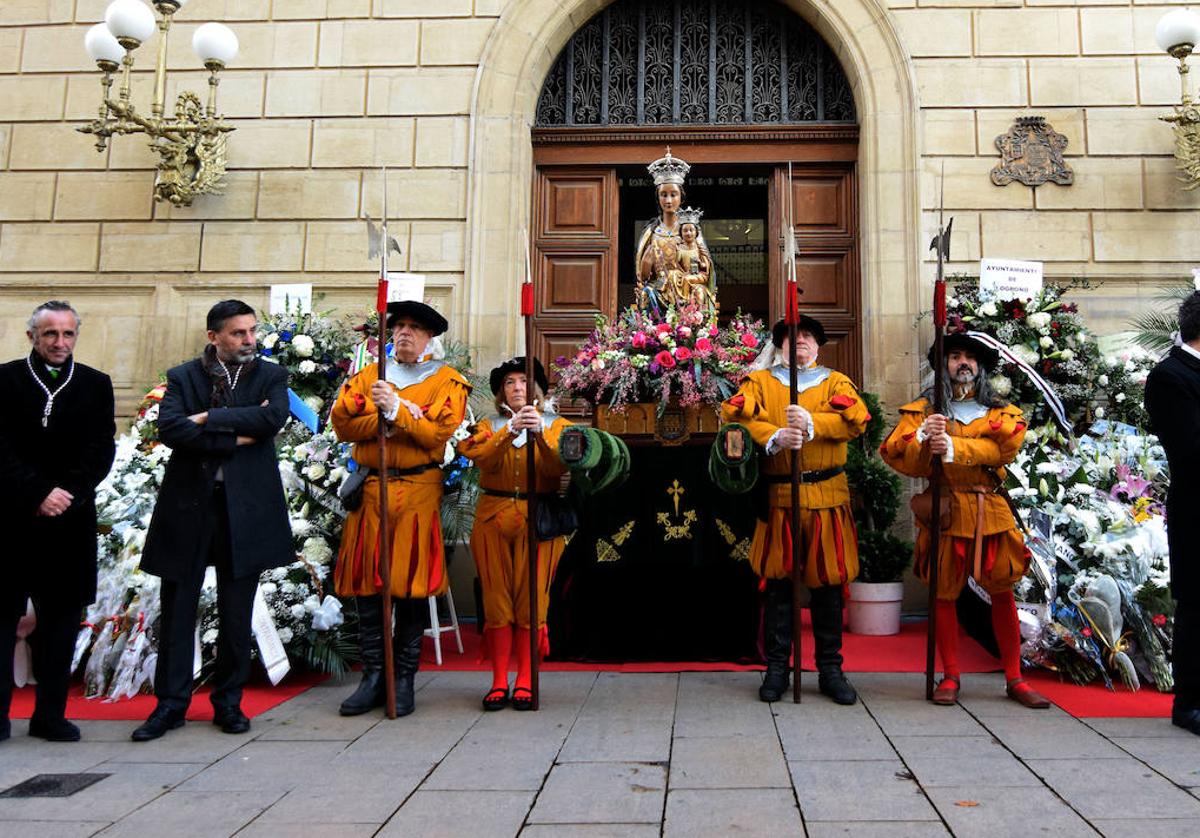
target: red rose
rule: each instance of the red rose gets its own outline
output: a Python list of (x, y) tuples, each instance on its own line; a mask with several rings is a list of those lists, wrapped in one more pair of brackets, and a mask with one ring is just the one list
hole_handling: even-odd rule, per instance
[(1153, 624), (1157, 627), (1163, 627), (1167, 624), (1168, 620), (1165, 614), (1155, 614), (1152, 619)]
[(748, 348), (756, 348), (758, 345), (758, 338), (751, 332), (743, 332), (740, 337), (740, 341), (742, 345)]
[(693, 353), (685, 346), (678, 346), (675, 351), (675, 356), (678, 361), (685, 362), (691, 359)]
[(665, 350), (661, 350), (655, 357), (655, 362), (661, 367), (665, 369), (673, 369), (676, 365), (675, 357), (669, 352)]
[(671, 326), (666, 323), (659, 323), (656, 327), (656, 331), (661, 334), (667, 332), (671, 330)]
[(697, 352), (709, 352), (712, 348), (711, 342), (706, 338), (699, 338), (694, 345)]
[(1089, 627), (1084, 627), (1081, 631), (1082, 636), (1089, 638), (1092, 636), (1092, 631)]
[(646, 346), (647, 336), (643, 333), (639, 331), (634, 333), (631, 338), (631, 345), (635, 348), (643, 348)]

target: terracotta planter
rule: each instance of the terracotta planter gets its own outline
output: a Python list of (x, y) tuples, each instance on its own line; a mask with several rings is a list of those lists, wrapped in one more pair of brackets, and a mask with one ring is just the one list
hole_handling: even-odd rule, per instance
[(904, 587), (903, 582), (883, 583), (852, 582), (850, 586), (850, 599), (848, 603), (849, 630), (854, 634), (878, 636), (899, 634), (901, 610)]

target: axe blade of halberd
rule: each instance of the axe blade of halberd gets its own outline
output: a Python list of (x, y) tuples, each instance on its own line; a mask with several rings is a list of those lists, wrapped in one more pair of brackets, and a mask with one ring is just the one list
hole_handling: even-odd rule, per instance
[[(381, 225), (374, 222), (372, 218), (367, 214), (366, 221), (369, 243), (369, 259), (378, 259), (382, 253), (380, 244), (383, 240), (385, 234)], [(388, 234), (387, 239), (388, 249), (400, 256), (402, 252), (396, 239)]]

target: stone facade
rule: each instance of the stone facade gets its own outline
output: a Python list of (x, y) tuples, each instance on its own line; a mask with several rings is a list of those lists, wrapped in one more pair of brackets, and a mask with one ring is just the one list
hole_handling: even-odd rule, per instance
[[(204, 313), (215, 298), (234, 295), (264, 306), (270, 283), (311, 281), (324, 296), (321, 308), (360, 309), (373, 298), (373, 265), (366, 259), (360, 214), (380, 212), (379, 166), (392, 168), (390, 202), (404, 254), (396, 267), (428, 274), (431, 296), (486, 365), (520, 348), (516, 287), (532, 172), (528, 130), (543, 77), (571, 34), (606, 3), (594, 0), (195, 0), (180, 13), (171, 37), (169, 95), (205, 86), (188, 45), (198, 20), (223, 20), (235, 26), (243, 51), (221, 84), (221, 109), (238, 126), (230, 141), (231, 170), (224, 196), (200, 198), (190, 210), (152, 202), (152, 158), (141, 137), (122, 137), (103, 155), (73, 128), (94, 116), (100, 84), (81, 46), (85, 28), (101, 18), (107, 0), (5, 0), (0, 6), (0, 344), (4, 358), (25, 351), (24, 320), (33, 304), (52, 296), (70, 298), (87, 319), (79, 357), (113, 372), (125, 414), (157, 372), (198, 349)], [(1165, 280), (1183, 277), (1200, 257), (1200, 193), (1184, 193), (1175, 182), (1170, 128), (1157, 120), (1179, 96), (1174, 63), (1154, 46), (1153, 27), (1168, 6), (1101, 0), (855, 0), (835, 4), (787, 0), (833, 46), (854, 86), (862, 128), (860, 161), (865, 382), (892, 403), (909, 395), (922, 339), (911, 327), (927, 296), (931, 270), (923, 250), (933, 233), (944, 165), (946, 210), (955, 216), (952, 271), (973, 271), (983, 256), (1045, 259), (1050, 275), (1106, 280), (1085, 302), (1093, 323), (1111, 332)], [(1037, 114), (1068, 138), (1074, 186), (994, 187), (988, 174), (998, 158), (993, 142), (1020, 115)], [(152, 73), (135, 73), (135, 103), (148, 108)], [(153, 62), (145, 47), (138, 64)]]

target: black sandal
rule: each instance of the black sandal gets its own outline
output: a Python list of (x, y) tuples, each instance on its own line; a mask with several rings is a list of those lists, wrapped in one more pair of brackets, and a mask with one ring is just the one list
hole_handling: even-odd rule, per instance
[(507, 688), (495, 687), (486, 694), (482, 701), (482, 706), (485, 711), (497, 711), (502, 709), (508, 705), (509, 701), (509, 692)]
[[(531, 689), (524, 687), (514, 687), (512, 697), (512, 705), (515, 710), (522, 711), (533, 710), (533, 694)], [(525, 697), (518, 697), (518, 693), (522, 693)]]

